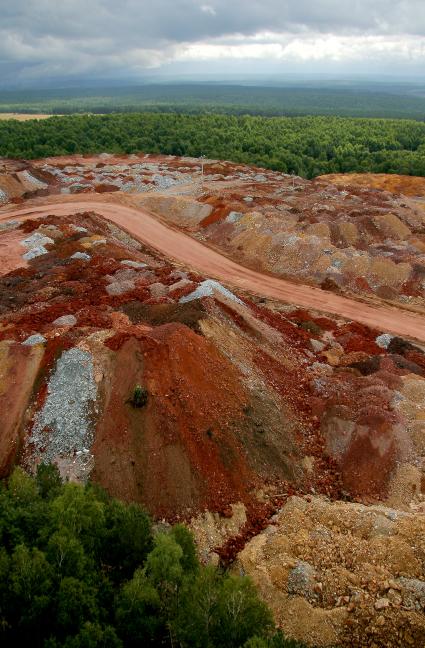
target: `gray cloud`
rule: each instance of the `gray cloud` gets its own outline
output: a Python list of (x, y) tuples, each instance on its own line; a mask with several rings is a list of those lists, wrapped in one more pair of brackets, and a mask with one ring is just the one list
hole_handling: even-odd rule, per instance
[(89, 75), (142, 74), (144, 69), (159, 68), (165, 64), (182, 61), (246, 58), (306, 61), (302, 54), (303, 43), (314, 59), (323, 51), (323, 58), (366, 60), (396, 56), (399, 49), (406, 66), (415, 61), (425, 62), (425, 0), (221, 0), (87, 0), (16, 0), (12, 3), (1, 0), (0, 43), (0, 68), (4, 77), (33, 78), (50, 76)]

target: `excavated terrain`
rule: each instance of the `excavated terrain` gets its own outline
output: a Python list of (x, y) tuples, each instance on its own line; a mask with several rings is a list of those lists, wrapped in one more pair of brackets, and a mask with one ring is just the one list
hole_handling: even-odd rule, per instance
[[(144, 211), (252, 268), (349, 295), (378, 308), (390, 302), (400, 310), (422, 312), (425, 238), (422, 196), (403, 196), (354, 181), (341, 190), (338, 179), (320, 178), (313, 182), (229, 163), (206, 161), (202, 183), (198, 160), (148, 156), (103, 156), (42, 159), (34, 163), (1, 161), (0, 195), (0, 474), (5, 477), (17, 462), (32, 471), (40, 461), (56, 461), (65, 479), (97, 481), (114, 496), (142, 503), (157, 520), (186, 520), (193, 530), (202, 559), (225, 563), (252, 576), (285, 632), (311, 646), (420, 646), (425, 632), (425, 335), (409, 339), (353, 320), (265, 297), (246, 285), (246, 290), (201, 273), (198, 268), (175, 260), (142, 242)], [(121, 205), (141, 209), (138, 228), (131, 222), (101, 214), (101, 204), (118, 213)], [(74, 192), (99, 195), (91, 209), (72, 208)], [(68, 200), (67, 212), (58, 210), (60, 200)]]

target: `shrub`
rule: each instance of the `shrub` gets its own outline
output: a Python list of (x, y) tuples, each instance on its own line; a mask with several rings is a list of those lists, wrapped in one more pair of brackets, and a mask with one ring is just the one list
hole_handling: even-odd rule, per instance
[(145, 406), (147, 402), (148, 398), (148, 394), (147, 390), (141, 387), (141, 385), (136, 385), (134, 388), (131, 400), (131, 403), (134, 408), (140, 408)]

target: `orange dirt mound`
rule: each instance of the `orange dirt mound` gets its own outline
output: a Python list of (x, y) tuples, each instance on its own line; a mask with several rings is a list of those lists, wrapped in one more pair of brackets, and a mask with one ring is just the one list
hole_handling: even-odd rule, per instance
[[(125, 499), (142, 501), (155, 515), (186, 515), (191, 511), (205, 508), (220, 509), (232, 501), (246, 500), (254, 479), (234, 430), (240, 424), (247, 398), (236, 370), (210, 343), (182, 324), (166, 324), (146, 333), (138, 340), (133, 337), (124, 342), (113, 360), (113, 371), (107, 389), (104, 413), (98, 421), (94, 453), (96, 458), (94, 478), (115, 495)], [(149, 392), (148, 402), (146, 408), (134, 409), (128, 401), (136, 384), (142, 384)]]
[(401, 194), (408, 196), (425, 196), (425, 178), (421, 177), (392, 174), (379, 174), (365, 173), (359, 174), (355, 173), (349, 174), (331, 174), (317, 177), (316, 180), (322, 180), (340, 186), (352, 186), (367, 187), (386, 190), (392, 193)]

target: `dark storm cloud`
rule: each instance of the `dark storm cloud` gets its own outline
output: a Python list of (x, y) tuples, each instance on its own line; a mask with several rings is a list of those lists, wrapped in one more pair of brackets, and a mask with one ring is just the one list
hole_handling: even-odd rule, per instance
[(305, 38), (320, 36), (393, 38), (398, 37), (412, 38), (425, 35), (425, 0), (299, 0), (295, 1), (269, 0), (83, 0), (16, 0), (12, 3), (1, 0), (0, 43), (0, 69), (20, 74), (30, 76), (84, 74), (120, 71), (139, 72), (147, 67), (154, 67), (177, 59), (192, 42), (200, 45), (235, 40), (239, 45), (261, 33), (268, 32), (290, 38)]

